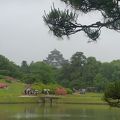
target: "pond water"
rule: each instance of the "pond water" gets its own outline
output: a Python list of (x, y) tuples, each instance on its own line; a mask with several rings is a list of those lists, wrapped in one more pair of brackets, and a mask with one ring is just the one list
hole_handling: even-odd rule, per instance
[(51, 106), (48, 104), (44, 105), (32, 104), (5, 104), (3, 105), (4, 104), (0, 105), (0, 119), (3, 120), (120, 120), (120, 109), (118, 108), (112, 108), (108, 106), (98, 105), (87, 105), (69, 104), (58, 104), (60, 105), (55, 104)]

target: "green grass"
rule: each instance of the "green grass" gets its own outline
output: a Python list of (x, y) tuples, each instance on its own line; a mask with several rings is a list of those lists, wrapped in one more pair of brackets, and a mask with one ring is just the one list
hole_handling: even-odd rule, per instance
[(7, 83), (2, 79), (1, 81), (0, 79), (0, 82), (5, 83), (8, 85), (8, 88), (2, 89), (0, 89), (0, 97), (5, 96), (17, 96), (22, 94), (24, 90), (25, 86), (25, 84), (19, 82)]
[(38, 102), (38, 98), (37, 97), (35, 98), (29, 97), (31, 98), (25, 97), (18, 97), (22, 95), (23, 95), (24, 90), (25, 88), (25, 84), (20, 82), (18, 82), (6, 83), (5, 81), (4, 79), (0, 79), (0, 83), (5, 83), (8, 85), (8, 88), (2, 89), (0, 89), (0, 103), (27, 103), (36, 102), (34, 103)]
[(87, 94), (76, 95), (72, 95), (62, 96), (61, 99), (58, 100), (58, 102), (63, 103), (78, 103), (83, 104), (81, 103), (88, 104), (105, 104), (105, 101), (103, 99), (103, 94), (101, 93), (85, 93)]
[[(37, 103), (39, 101), (39, 97), (18, 97), (22, 95), (23, 95), (24, 90), (25, 88), (25, 84), (20, 82), (18, 82), (6, 83), (7, 82), (3, 79), (0, 79), (0, 83), (5, 83), (8, 85), (8, 88), (4, 89), (0, 89), (0, 103)], [(101, 93), (85, 93), (87, 94), (83, 94), (79, 95), (81, 94), (76, 95), (72, 95), (60, 96), (60, 99), (57, 100), (58, 103), (75, 103), (82, 104), (80, 103), (88, 104), (86, 103), (93, 104), (104, 104), (105, 102), (103, 100), (103, 94)]]

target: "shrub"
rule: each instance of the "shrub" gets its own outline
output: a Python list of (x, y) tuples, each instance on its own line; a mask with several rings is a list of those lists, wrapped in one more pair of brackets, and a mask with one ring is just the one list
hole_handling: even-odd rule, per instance
[(10, 83), (12, 83), (12, 81), (6, 79), (5, 82)]
[(0, 75), (0, 79), (4, 79), (5, 77), (6, 76)]
[(70, 88), (66, 88), (67, 94), (72, 94), (73, 92)]
[(66, 95), (67, 93), (66, 89), (64, 88), (57, 88), (55, 92), (56, 95)]
[(114, 106), (120, 106), (120, 81), (117, 81), (113, 83), (110, 83), (107, 87), (105, 91), (104, 96), (105, 101), (109, 103), (109, 105)]
[(35, 83), (37, 84), (33, 84), (32, 87), (34, 89), (38, 89), (36, 90), (43, 91), (45, 89), (49, 89), (50, 90), (49, 93), (51, 94), (55, 94), (56, 89), (62, 86), (58, 85), (59, 84), (48, 84), (46, 85), (42, 83)]

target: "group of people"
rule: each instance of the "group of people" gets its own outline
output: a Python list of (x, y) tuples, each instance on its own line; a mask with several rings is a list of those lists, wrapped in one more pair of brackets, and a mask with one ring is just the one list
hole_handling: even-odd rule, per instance
[(75, 93), (84, 94), (86, 93), (86, 89), (77, 89), (73, 88), (73, 90)]
[(27, 95), (39, 95), (37, 94), (42, 93), (48, 95), (50, 94), (50, 89), (44, 89), (41, 91), (30, 88), (26, 88), (24, 91), (24, 94)]
[(39, 91), (31, 88), (28, 88), (24, 90), (24, 94), (27, 95), (36, 95), (40, 92)]

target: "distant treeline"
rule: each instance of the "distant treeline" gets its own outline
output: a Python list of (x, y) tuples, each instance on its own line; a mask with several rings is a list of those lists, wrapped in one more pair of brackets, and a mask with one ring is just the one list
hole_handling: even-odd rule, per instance
[(104, 90), (104, 89), (107, 84), (107, 83), (116, 81), (120, 80), (120, 60), (115, 60), (111, 62), (105, 62), (103, 63), (99, 61), (97, 61), (95, 57), (87, 57), (81, 52), (76, 52), (70, 59), (68, 63), (65, 63), (62, 67), (58, 69), (45, 63), (40, 61), (38, 62), (31, 62), (31, 64), (28, 64), (27, 61), (22, 61), (21, 65), (19, 66), (14, 63), (10, 61), (5, 57), (1, 55), (0, 56), (0, 75), (9, 76), (10, 76), (22, 81), (23, 82), (31, 84), (34, 83), (42, 83), (46, 84), (55, 83), (61, 84), (61, 85), (66, 87), (79, 89), (80, 88), (92, 87), (96, 87), (98, 91)]

